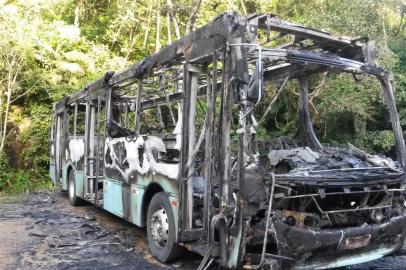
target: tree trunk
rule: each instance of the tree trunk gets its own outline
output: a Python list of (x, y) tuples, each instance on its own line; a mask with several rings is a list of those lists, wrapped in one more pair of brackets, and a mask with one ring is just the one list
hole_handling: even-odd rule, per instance
[(322, 146), (319, 141), (314, 131), (310, 115), (309, 106), (309, 101), (308, 97), (309, 85), (308, 77), (304, 75), (299, 76), (300, 94), (300, 100), (299, 123), (299, 132), (298, 137), (302, 147), (308, 146), (313, 150), (321, 150)]
[(176, 17), (173, 11), (173, 5), (171, 0), (167, 0), (167, 3), (170, 16), (172, 19), (174, 24), (176, 37), (178, 39), (180, 39), (180, 31), (178, 23), (176, 19)]
[(234, 10), (235, 9), (234, 2), (233, 0), (227, 0), (227, 5), (229, 10)]
[(354, 113), (354, 121), (353, 123), (354, 127), (355, 139), (355, 143), (357, 147), (363, 147), (363, 139), (365, 138), (366, 130), (366, 121), (365, 117), (357, 113)]
[[(2, 112), (3, 106), (3, 92), (2, 88), (0, 88), (0, 141), (2, 137), (1, 132), (3, 129), (3, 120), (2, 115), (3, 117), (3, 110)], [(1, 84), (0, 86), (1, 87)]]
[(243, 9), (243, 14), (246, 15), (247, 15), (247, 11), (243, 0), (240, 0), (242, 11)]
[(126, 66), (128, 61), (129, 56), (134, 45), (136, 37), (136, 33), (135, 35), (132, 27), (130, 34), (130, 38), (131, 42), (129, 47), (127, 51), (127, 53), (125, 59), (124, 66)]
[(149, 33), (150, 24), (151, 20), (152, 8), (153, 5), (151, 3), (148, 13), (148, 18), (147, 27), (145, 33), (143, 44), (143, 49), (145, 49), (147, 44)]
[(168, 40), (167, 44), (170, 45), (172, 43), (171, 34), (170, 15), (168, 11), (167, 15), (166, 20), (167, 18), (166, 24), (167, 22), (167, 40)]
[(186, 35), (190, 33), (193, 29), (195, 22), (197, 18), (197, 13), (198, 15), (199, 10), (202, 0), (196, 0), (192, 14), (188, 21), (186, 25)]
[(0, 145), (0, 153), (2, 153), (4, 149), (6, 140), (8, 116), (11, 102), (11, 97), (14, 89), (17, 82), (17, 79), (20, 72), (22, 63), (17, 59), (15, 59), (19, 57), (15, 54), (14, 54), (11, 61), (7, 61), (6, 67), (8, 71), (7, 95), (5, 113), (4, 111), (3, 127)]
[(9, 109), (11, 97), (12, 89), (12, 72), (11, 67), (8, 72), (8, 79), (7, 94), (7, 98), (5, 111), (4, 116), (4, 121), (1, 140), (0, 147), (0, 153), (2, 153), (4, 149), (5, 144), (5, 140), (7, 132), (7, 124)]
[(75, 14), (74, 20), (74, 24), (78, 29), (80, 25), (80, 8), (78, 4), (75, 8), (74, 14)]
[(156, 47), (155, 52), (157, 52), (159, 51), (161, 47), (160, 40), (160, 23), (161, 25), (160, 19), (161, 21), (160, 14), (160, 1), (158, 1), (157, 13), (156, 26)]

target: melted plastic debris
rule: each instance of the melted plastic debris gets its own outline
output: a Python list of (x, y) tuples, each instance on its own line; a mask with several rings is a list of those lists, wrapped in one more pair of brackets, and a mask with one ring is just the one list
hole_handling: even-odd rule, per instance
[(345, 177), (349, 176), (353, 178), (365, 176), (392, 175), (397, 175), (402, 173), (399, 166), (392, 159), (369, 154), (350, 145), (347, 149), (333, 148), (325, 148), (318, 152), (316, 152), (307, 147), (302, 147), (284, 150), (271, 150), (268, 155), (269, 165), (275, 169), (275, 173), (288, 176), (314, 176), (312, 177), (331, 175), (333, 174), (338, 177)]

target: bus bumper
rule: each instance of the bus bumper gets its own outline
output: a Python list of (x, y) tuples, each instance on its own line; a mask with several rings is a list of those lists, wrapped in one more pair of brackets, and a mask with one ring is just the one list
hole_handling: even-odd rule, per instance
[(319, 230), (303, 229), (289, 226), (281, 222), (274, 223), (275, 232), (278, 240), (279, 254), (288, 257), (293, 258), (297, 261), (290, 266), (294, 269), (324, 269), (352, 265), (366, 262), (378, 259), (394, 252), (401, 248), (404, 242), (406, 230), (406, 216), (400, 216), (391, 218), (388, 222), (378, 225), (366, 225), (355, 227), (339, 229)]

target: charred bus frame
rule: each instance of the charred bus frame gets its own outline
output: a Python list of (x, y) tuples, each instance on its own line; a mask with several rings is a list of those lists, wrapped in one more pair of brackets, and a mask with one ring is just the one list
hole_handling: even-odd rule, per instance
[[(224, 13), (214, 21), (121, 72), (107, 72), (103, 78), (88, 85), (80, 92), (55, 104), (55, 119), (51, 134), (51, 178), (69, 192), (72, 203), (77, 204), (82, 199), (90, 201), (140, 226), (147, 226), (148, 238), (152, 253), (164, 262), (173, 259), (179, 254), (179, 245), (204, 255), (201, 270), (216, 259), (222, 267), (254, 269), (277, 262), (281, 265), (303, 269), (336, 267), (374, 259), (395, 251), (402, 245), (405, 236), (404, 189), (405, 146), (393, 94), (394, 83), (391, 74), (378, 66), (372, 42), (365, 39), (338, 38), (328, 33), (285, 22), (270, 14), (242, 17), (235, 13)], [(397, 145), (398, 165), (386, 159), (368, 154), (354, 147), (348, 152), (336, 152), (348, 158), (356, 157), (360, 167), (332, 169), (276, 172), (280, 160), (291, 162), (287, 156), (299, 156), (302, 168), (322, 157), (331, 161), (331, 153), (319, 143), (312, 126), (308, 102), (309, 76), (326, 71), (373, 75), (380, 81)], [(252, 116), (256, 105), (262, 100), (265, 84), (284, 84), (289, 79), (298, 80), (300, 85), (299, 142), (304, 148), (270, 151), (264, 166), (255, 136), (256, 119)], [(256, 42), (260, 30), (267, 36), (267, 43), (292, 35), (292, 41), (277, 48), (267, 48)], [(327, 197), (346, 202), (330, 208)], [(356, 212), (369, 215), (350, 219), (348, 214)], [(233, 118), (238, 118), (238, 128), (233, 127)], [(146, 116), (150, 123), (142, 123)], [(237, 139), (233, 141), (231, 131)]]

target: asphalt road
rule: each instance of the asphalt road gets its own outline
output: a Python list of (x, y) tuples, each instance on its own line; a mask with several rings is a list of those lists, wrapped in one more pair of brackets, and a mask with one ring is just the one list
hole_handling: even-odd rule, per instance
[[(90, 205), (75, 207), (70, 206), (67, 196), (58, 191), (43, 191), (36, 193), (32, 193), (17, 199), (0, 203), (0, 269), (196, 269), (202, 257), (189, 253), (182, 261), (171, 264), (164, 265), (155, 260), (148, 251), (145, 229), (141, 229), (103, 210)], [(399, 253), (370, 263), (354, 266), (347, 269), (406, 269), (406, 245)]]

